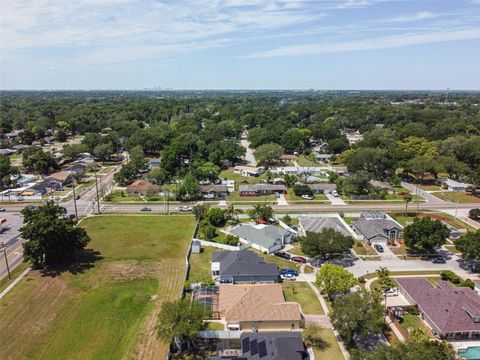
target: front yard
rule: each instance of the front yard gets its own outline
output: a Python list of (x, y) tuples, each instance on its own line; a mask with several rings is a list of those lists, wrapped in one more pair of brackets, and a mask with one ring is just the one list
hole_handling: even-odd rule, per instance
[(303, 314), (325, 315), (320, 303), (313, 291), (306, 282), (285, 281), (287, 282), (282, 283), (282, 287), (285, 298), (287, 302), (297, 302), (301, 307)]

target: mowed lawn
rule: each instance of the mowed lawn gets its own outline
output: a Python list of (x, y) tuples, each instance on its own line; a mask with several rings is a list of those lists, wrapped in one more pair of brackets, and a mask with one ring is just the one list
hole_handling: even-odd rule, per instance
[(64, 272), (55, 277), (43, 276), (37, 271), (33, 271), (14, 288), (0, 303), (0, 333), (4, 335), (0, 351), (0, 359), (145, 359), (164, 358), (168, 347), (156, 339), (155, 329), (158, 312), (163, 301), (178, 298), (182, 286), (185, 267), (184, 258), (194, 226), (194, 217), (179, 216), (175, 217), (155, 216), (108, 216), (87, 219), (82, 224), (92, 238), (89, 248), (98, 253), (98, 260), (91, 262), (91, 266), (76, 274)]

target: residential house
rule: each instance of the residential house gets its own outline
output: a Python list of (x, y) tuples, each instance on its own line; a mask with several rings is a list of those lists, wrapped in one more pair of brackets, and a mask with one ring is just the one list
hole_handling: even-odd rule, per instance
[(340, 175), (344, 175), (348, 174), (348, 168), (344, 166), (335, 166), (337, 167), (332, 167), (331, 170), (332, 172), (337, 174)]
[(432, 330), (433, 334), (442, 339), (453, 340), (480, 339), (480, 296), (473, 290), (467, 287), (452, 287), (446, 281), (438, 280), (436, 286), (424, 278), (397, 278), (399, 292), (412, 304), (417, 306), (421, 317), (429, 325)]
[(283, 178), (274, 178), (272, 181), (273, 185), (285, 185), (285, 182)]
[(224, 179), (225, 180), (221, 180), (221, 184), (224, 185), (228, 186), (227, 187), (228, 192), (230, 193), (235, 191), (235, 182), (234, 180), (230, 180)]
[(296, 160), (297, 158), (297, 156), (289, 154), (284, 154), (278, 159), (282, 162), (291, 162)]
[(352, 227), (358, 237), (371, 244), (376, 243), (385, 245), (393, 240), (399, 239), (403, 237), (403, 227), (391, 217), (384, 213), (376, 211), (369, 211), (361, 214), (360, 218), (356, 220), (352, 223)]
[(443, 224), (447, 227), (449, 232), (448, 237), (450, 239), (454, 240), (460, 238), (461, 235), (466, 232), (466, 229), (461, 229), (463, 230), (458, 229), (451, 225), (447, 223), (442, 221)]
[(281, 284), (221, 284), (219, 288), (218, 306), (214, 310), (225, 323), (228, 330), (252, 331), (252, 332), (263, 331), (286, 331), (297, 330), (301, 328), (303, 317), (298, 303), (290, 302), (286, 302), (283, 293)]
[(226, 185), (219, 185), (211, 184), (209, 185), (200, 185), (199, 187), (199, 191), (202, 195), (203, 197), (208, 198), (223, 198), (229, 195), (228, 189)]
[(369, 183), (375, 188), (377, 188), (388, 193), (394, 193), (394, 189), (389, 183), (382, 181), (375, 180), (371, 180)]
[(332, 229), (346, 236), (351, 236), (355, 237), (355, 233), (351, 230), (342, 218), (337, 214), (335, 216), (315, 217), (302, 216), (298, 218), (298, 230), (299, 236), (305, 236), (309, 232), (319, 233), (326, 229)]
[(22, 153), (24, 149), (28, 148), (30, 146), (23, 144), (17, 144), (19, 145), (15, 145), (10, 148), (14, 150), (15, 150), (17, 154), (21, 154)]
[(251, 251), (217, 251), (212, 254), (212, 258), (211, 269), (213, 277), (218, 277), (221, 283), (239, 283), (244, 282), (253, 283), (271, 283), (278, 282), (279, 272), (277, 265), (272, 263), (267, 263), (264, 258)]
[(337, 187), (336, 184), (328, 183), (315, 183), (313, 184), (307, 184), (308, 187), (316, 194), (324, 194), (322, 193), (328, 194), (332, 193), (332, 191), (336, 190)]
[(63, 171), (72, 174), (79, 174), (85, 172), (87, 168), (86, 165), (85, 165), (81, 163), (75, 163), (63, 169)]
[(285, 229), (273, 225), (255, 224), (247, 223), (249, 224), (240, 224), (230, 230), (230, 233), (239, 237), (240, 241), (244, 243), (251, 243), (251, 246), (256, 249), (270, 254), (279, 250), (285, 245), (290, 243), (295, 240), (295, 234)]
[(150, 193), (159, 193), (160, 191), (160, 186), (155, 184), (153, 184), (146, 180), (142, 179), (141, 180), (137, 180), (135, 181), (131, 184), (126, 187), (126, 192), (130, 195), (139, 195), (144, 196)]
[(261, 333), (243, 332), (240, 338), (240, 349), (232, 349), (228, 347), (218, 349), (218, 356), (206, 358), (209, 360), (296, 360), (301, 360), (307, 357), (305, 346), (300, 332), (259, 332)]
[(243, 185), (239, 187), (239, 196), (255, 196), (270, 195), (276, 193), (283, 193), (283, 194), (287, 192), (287, 188), (283, 185), (265, 184), (255, 184), (251, 185)]
[(326, 162), (330, 161), (330, 160), (333, 156), (333, 154), (327, 154), (319, 153), (315, 153), (315, 157), (317, 161)]
[(161, 164), (161, 159), (157, 158), (153, 159), (150, 159), (148, 162), (148, 169), (150, 170), (155, 168), (159, 168)]
[(0, 149), (0, 155), (4, 155), (9, 156), (17, 153), (17, 151), (13, 149), (7, 148), (3, 148), (5, 149)]
[(471, 184), (463, 183), (450, 179), (444, 179), (440, 182), (442, 182), (442, 186), (453, 192), (465, 192), (472, 186)]
[(59, 191), (63, 189), (63, 185), (58, 181), (53, 181), (49, 178), (47, 178), (40, 182), (36, 183), (24, 190), (21, 194), (23, 196), (40, 195), (44, 195), (51, 192), (55, 191)]
[(59, 183), (63, 186), (61, 187), (68, 185), (72, 183), (73, 179), (71, 173), (65, 171), (62, 171), (51, 174), (47, 179), (47, 180), (54, 181)]
[(234, 172), (243, 175), (241, 176), (252, 177), (257, 177), (261, 175), (265, 172), (265, 168), (263, 167), (259, 167), (241, 166), (239, 165), (234, 167)]

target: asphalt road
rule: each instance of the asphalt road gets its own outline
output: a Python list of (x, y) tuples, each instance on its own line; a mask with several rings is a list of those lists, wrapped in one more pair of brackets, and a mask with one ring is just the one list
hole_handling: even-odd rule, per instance
[[(8, 212), (0, 213), (0, 217), (7, 218), (6, 228), (0, 235), (0, 242), (4, 242), (6, 249), (8, 262), (11, 270), (17, 266), (22, 261), (23, 249), (22, 245), (23, 241), (19, 235), (18, 229), (22, 226), (23, 220), (19, 212)], [(3, 250), (0, 254), (0, 279), (7, 275), (7, 270)]]

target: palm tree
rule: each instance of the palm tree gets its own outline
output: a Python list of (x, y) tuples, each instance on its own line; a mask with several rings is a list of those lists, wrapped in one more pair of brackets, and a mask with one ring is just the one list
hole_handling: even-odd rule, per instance
[(407, 193), (403, 195), (403, 199), (405, 203), (405, 216), (407, 216), (408, 204), (408, 203), (412, 201), (413, 199), (412, 195), (409, 193)]

